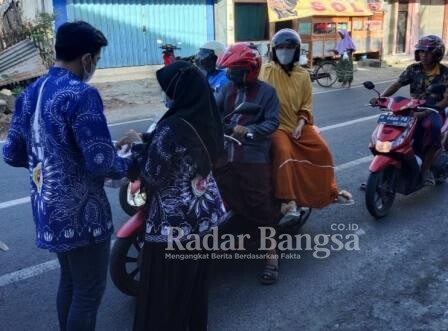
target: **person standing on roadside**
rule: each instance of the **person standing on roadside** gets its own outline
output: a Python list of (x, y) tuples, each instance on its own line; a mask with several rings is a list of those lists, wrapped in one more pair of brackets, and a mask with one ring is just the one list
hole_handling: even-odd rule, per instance
[(113, 231), (111, 209), (103, 186), (105, 178), (120, 178), (126, 175), (129, 161), (117, 156), (103, 111), (103, 104), (98, 91), (87, 83), (94, 73), (100, 59), (101, 51), (108, 43), (104, 35), (98, 30), (86, 22), (74, 22), (61, 25), (56, 34), (56, 63), (47, 74), (28, 87), (17, 99), (15, 110), (3, 152), (4, 161), (12, 166), (29, 168), (30, 173), (31, 201), (36, 231), (36, 243), (39, 248), (46, 249), (57, 254), (61, 269), (57, 301), (57, 307), (60, 330), (77, 331), (90, 331), (95, 330), (97, 312), (105, 289), (110, 247), (110, 238)]

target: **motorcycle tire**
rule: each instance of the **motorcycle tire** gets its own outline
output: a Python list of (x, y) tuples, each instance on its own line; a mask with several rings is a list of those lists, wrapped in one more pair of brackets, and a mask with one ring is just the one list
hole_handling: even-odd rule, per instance
[(128, 203), (127, 198), (127, 192), (129, 184), (129, 182), (125, 183), (127, 184), (123, 184), (120, 188), (119, 193), (119, 199), (120, 205), (123, 210), (127, 215), (132, 216), (136, 214), (138, 210), (138, 207), (132, 206)]
[[(128, 238), (117, 238), (111, 251), (110, 264), (110, 272), (111, 278), (115, 286), (123, 293), (129, 296), (137, 296), (140, 285), (139, 282), (139, 259), (141, 252), (141, 247), (138, 241), (138, 236)], [(133, 256), (129, 256), (129, 252), (132, 247), (135, 247), (138, 253), (137, 257)], [(129, 269), (127, 268), (129, 263), (130, 267)], [(128, 270), (133, 270), (129, 272)]]
[[(372, 172), (369, 176), (366, 186), (366, 191), (365, 198), (366, 206), (370, 214), (377, 219), (387, 216), (393, 204), (396, 194), (395, 190), (394, 175), (395, 169), (391, 168), (387, 168), (378, 172)], [(386, 183), (387, 187), (384, 187)]]

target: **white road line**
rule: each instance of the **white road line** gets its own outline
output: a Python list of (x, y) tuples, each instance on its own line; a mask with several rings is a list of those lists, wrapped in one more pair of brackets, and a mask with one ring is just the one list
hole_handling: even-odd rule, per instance
[[(61, 268), (57, 259), (54, 259), (49, 261), (36, 265), (23, 269), (13, 272), (0, 276), (0, 288), (17, 282), (31, 278), (50, 271), (55, 270)], [(115, 239), (111, 241), (111, 246), (112, 248), (116, 240)]]
[[(133, 120), (121, 122), (112, 123), (107, 126), (112, 127), (123, 125), (136, 123), (154, 120), (154, 118), (145, 118), (143, 119)], [(314, 92), (311, 94), (319, 94), (337, 92), (347, 90), (342, 88), (343, 89), (334, 89), (323, 91)], [(393, 82), (396, 80), (385, 80), (387, 81), (376, 82), (375, 84), (377, 85), (387, 83)], [(351, 89), (363, 87), (363, 85), (356, 85), (358, 86), (352, 86)], [(5, 142), (3, 139), (1, 142), (0, 140), (0, 144), (4, 144)]]
[[(20, 281), (34, 277), (39, 275), (59, 268), (59, 262), (55, 259), (17, 271), (0, 276), (0, 288)], [(372, 159), (372, 155), (355, 160), (345, 163), (335, 167), (335, 171), (340, 171), (345, 170), (370, 161)], [(112, 246), (115, 240), (113, 240), (111, 244)], [(11, 246), (9, 252), (12, 252)], [(1, 254), (9, 254), (7, 253), (0, 253)]]
[[(0, 287), (6, 286), (27, 279), (34, 277), (39, 275), (59, 268), (59, 264), (57, 258), (40, 264), (10, 273), (4, 275), (0, 277)], [(3, 254), (5, 253), (0, 253)]]
[[(323, 127), (319, 128), (321, 132), (324, 132), (359, 123), (373, 119), (377, 118), (379, 116), (377, 115), (371, 115), (373, 116), (369, 116), (356, 119), (336, 124)], [(0, 203), (0, 210), (3, 209), (23, 204), (30, 202), (30, 198), (22, 198), (14, 200), (13, 200)], [(143, 120), (138, 120), (139, 122), (148, 120), (149, 119), (145, 119)], [(128, 123), (134, 122), (136, 121), (131, 121), (129, 122), (125, 122)], [(357, 162), (356, 160), (352, 162)], [(364, 161), (361, 161), (362, 164)], [(363, 160), (363, 157), (362, 159), (359, 160)], [(338, 167), (335, 168), (338, 169)], [(340, 165), (343, 166), (345, 165)]]
[(373, 158), (373, 156), (367, 156), (339, 165), (335, 167), (335, 171), (339, 171), (346, 170), (353, 167), (357, 166), (361, 164), (370, 162)]
[(0, 203), (0, 210), (3, 209), (19, 205), (29, 203), (30, 201), (30, 197), (23, 197), (25, 198), (21, 198)]
[(142, 122), (153, 120), (155, 119), (153, 118), (145, 118), (143, 119), (133, 120), (122, 122), (112, 123), (107, 126), (112, 127), (128, 124), (130, 124)]
[[(335, 89), (322, 91), (314, 92), (311, 94), (321, 94), (335, 92), (342, 91), (346, 91), (352, 89), (364, 87), (363, 85), (355, 85), (357, 86), (352, 86), (350, 89), (342, 88)], [(378, 82), (374, 82), (375, 85), (383, 84), (388, 83), (394, 82), (397, 80), (395, 79), (391, 80), (389, 80)]]
[(362, 122), (367, 121), (373, 119), (375, 119), (379, 117), (379, 114), (375, 115), (360, 118), (353, 120), (348, 121), (332, 125), (327, 126), (325, 127), (319, 128), (321, 132), (329, 131), (330, 130), (339, 128)]

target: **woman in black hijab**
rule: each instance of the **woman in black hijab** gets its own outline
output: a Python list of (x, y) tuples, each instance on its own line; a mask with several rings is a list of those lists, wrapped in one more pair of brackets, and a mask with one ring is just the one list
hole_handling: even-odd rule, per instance
[(166, 257), (164, 253), (179, 254), (187, 254), (192, 252), (179, 250), (178, 245), (174, 244), (175, 250), (167, 251), (169, 234), (178, 239), (184, 247), (189, 235), (193, 234), (201, 236), (209, 232), (214, 227), (221, 225), (225, 211), (216, 183), (211, 172), (213, 163), (220, 157), (223, 151), (223, 134), (221, 120), (211, 91), (204, 77), (197, 68), (187, 62), (179, 61), (157, 71), (157, 79), (166, 95), (172, 101), (168, 111), (158, 123), (154, 132), (149, 138), (149, 145), (140, 166), (148, 196), (145, 238), (142, 256), (141, 275), (141, 286), (137, 303), (134, 330), (168, 331), (207, 330), (208, 282), (207, 260), (201, 259), (191, 259), (179, 260)]

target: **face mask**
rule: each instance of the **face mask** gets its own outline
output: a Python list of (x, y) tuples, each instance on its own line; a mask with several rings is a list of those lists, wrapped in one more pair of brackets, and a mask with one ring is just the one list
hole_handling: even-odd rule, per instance
[(292, 63), (293, 61), (294, 55), (296, 50), (294, 49), (277, 49), (276, 51), (276, 55), (278, 60), (280, 64), (284, 65), (288, 65)]
[(174, 102), (174, 100), (173, 100), (167, 96), (165, 92), (162, 92), (162, 100), (161, 100), (163, 104), (164, 104), (167, 109), (170, 109), (172, 106)]
[(235, 86), (239, 87), (244, 86), (247, 70), (241, 69), (231, 69), (227, 71), (227, 77), (228, 77), (230, 81), (232, 81)]
[(82, 81), (87, 83), (93, 76), (96, 69), (96, 65), (93, 62), (91, 54), (90, 56), (90, 70), (87, 70), (87, 69), (85, 64), (83, 60), (83, 74)]

